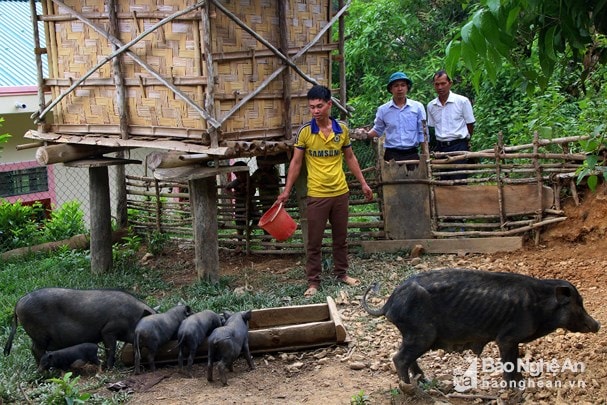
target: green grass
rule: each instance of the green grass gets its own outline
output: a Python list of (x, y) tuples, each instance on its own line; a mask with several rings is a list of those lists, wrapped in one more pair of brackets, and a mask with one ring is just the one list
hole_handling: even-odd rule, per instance
[[(326, 302), (326, 296), (338, 296), (340, 290), (346, 289), (352, 299), (363, 292), (373, 281), (383, 282), (384, 290), (395, 287), (395, 283), (405, 278), (413, 271), (406, 262), (396, 260), (396, 255), (383, 254), (363, 255), (352, 255), (349, 274), (362, 280), (362, 287), (349, 287), (330, 279), (328, 268), (323, 270), (324, 277), (319, 294), (311, 298), (303, 298), (303, 292), (306, 286), (303, 260), (292, 268), (284, 272), (255, 272), (246, 268), (237, 276), (221, 276), (219, 283), (197, 282), (177, 287), (163, 278), (171, 269), (144, 268), (139, 265), (133, 252), (115, 252), (115, 270), (109, 274), (91, 275), (89, 252), (80, 252), (64, 249), (50, 254), (39, 254), (0, 263), (0, 340), (3, 348), (9, 335), (14, 306), (20, 297), (35, 289), (52, 286), (72, 288), (119, 288), (130, 292), (150, 305), (163, 311), (180, 302), (190, 305), (194, 311), (209, 309), (219, 312), (226, 310), (235, 311)], [(117, 367), (98, 376), (80, 380), (72, 387), (72, 380), (66, 382), (48, 381), (49, 377), (58, 376), (38, 373), (30, 350), (31, 340), (19, 326), (9, 357), (0, 355), (0, 402), (11, 403), (24, 403), (26, 395), (31, 403), (51, 403), (58, 389), (75, 388), (77, 395), (97, 392), (86, 403), (119, 404), (128, 401), (128, 395), (121, 393), (111, 393), (104, 387), (104, 383), (126, 378), (131, 371), (121, 366), (118, 355)], [(330, 255), (323, 262), (326, 267), (331, 265)], [(239, 292), (235, 287), (249, 285)]]

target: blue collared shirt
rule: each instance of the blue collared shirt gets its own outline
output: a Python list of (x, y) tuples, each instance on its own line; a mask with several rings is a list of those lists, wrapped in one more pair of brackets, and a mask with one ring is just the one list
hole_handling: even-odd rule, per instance
[(405, 106), (399, 108), (392, 99), (388, 102), (380, 106), (377, 111), (373, 129), (380, 136), (385, 134), (385, 140), (384, 144), (385, 148), (406, 149), (417, 147), (420, 143), (424, 141), (423, 126), (422, 122), (426, 119), (426, 114), (424, 106), (419, 102), (407, 98)]

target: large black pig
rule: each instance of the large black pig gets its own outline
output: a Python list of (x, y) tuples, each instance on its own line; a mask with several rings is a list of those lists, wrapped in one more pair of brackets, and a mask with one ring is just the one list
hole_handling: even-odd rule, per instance
[(60, 288), (42, 288), (25, 295), (16, 303), (11, 331), (4, 350), (5, 356), (10, 353), (14, 336), (19, 321), (32, 340), (32, 352), (38, 365), (41, 358), (47, 350), (56, 350), (84, 343), (96, 343), (103, 342), (107, 353), (107, 368), (113, 367), (117, 341), (133, 342), (135, 328), (140, 319), (155, 312), (152, 308), (128, 293), (117, 290), (83, 290)]
[[(582, 298), (575, 287), (567, 281), (554, 279), (542, 280), (519, 274), (461, 269), (444, 269), (425, 272), (414, 275), (397, 287), (381, 309), (370, 309), (367, 303), (367, 296), (372, 289), (379, 290), (375, 285), (368, 288), (361, 301), (363, 308), (374, 317), (383, 315), (398, 328), (403, 337), (400, 349), (393, 359), (400, 378), (406, 383), (410, 383), (409, 371), (424, 376), (416, 360), (428, 350), (441, 349), (449, 351), (462, 351), (470, 348), (479, 356), (487, 342), (495, 341), (499, 347), (501, 360), (505, 364), (516, 365), (518, 360), (518, 345), (546, 335), (560, 327), (575, 332), (598, 332), (600, 325), (584, 310)], [(522, 377), (515, 367), (508, 367), (504, 375), (505, 381), (518, 380)]]

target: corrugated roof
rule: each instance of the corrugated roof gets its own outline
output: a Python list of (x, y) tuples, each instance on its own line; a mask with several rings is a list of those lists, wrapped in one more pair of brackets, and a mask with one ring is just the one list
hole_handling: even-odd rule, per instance
[[(34, 46), (33, 27), (29, 1), (6, 1), (0, 0), (0, 86), (19, 86), (38, 85)], [(41, 46), (44, 46), (44, 26), (39, 22), (39, 29), (41, 37)], [(46, 55), (43, 55), (43, 63), (44, 77), (48, 77)], [(41, 3), (35, 2), (38, 14), (42, 13)]]

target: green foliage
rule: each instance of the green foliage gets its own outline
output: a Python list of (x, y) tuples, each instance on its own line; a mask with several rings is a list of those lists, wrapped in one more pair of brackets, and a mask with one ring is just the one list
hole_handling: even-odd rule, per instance
[(154, 255), (158, 255), (162, 253), (164, 248), (170, 239), (170, 235), (166, 233), (159, 231), (153, 231), (148, 233), (147, 238), (147, 242), (149, 251)]
[(66, 405), (82, 404), (86, 403), (91, 397), (91, 393), (83, 393), (79, 392), (78, 383), (80, 376), (72, 377), (72, 372), (68, 372), (61, 378), (54, 378), (48, 379), (48, 382), (52, 384), (52, 389), (50, 393), (43, 398), (45, 404), (55, 405), (68, 404)]
[(607, 173), (607, 166), (605, 166), (604, 156), (599, 155), (607, 149), (607, 141), (604, 134), (600, 133), (604, 131), (605, 125), (603, 124), (596, 128), (595, 132), (592, 137), (588, 140), (580, 142), (582, 148), (588, 155), (582, 166), (579, 167), (576, 172), (578, 184), (582, 182), (586, 177), (588, 186), (593, 191), (595, 191), (599, 181), (599, 176), (602, 176), (605, 180)]
[(63, 240), (86, 231), (83, 219), (83, 213), (80, 209), (80, 204), (76, 201), (68, 202), (51, 212), (51, 217), (45, 220), (45, 209), (39, 201), (31, 205), (24, 205), (19, 201), (12, 203), (2, 200), (0, 204), (0, 251), (6, 251), (17, 248), (36, 245), (42, 243)]
[(365, 394), (364, 390), (360, 390), (357, 394), (353, 395), (351, 399), (350, 404), (355, 405), (362, 405), (369, 404), (371, 403), (369, 397)]
[(505, 61), (517, 68), (521, 78), (531, 88), (537, 85), (542, 89), (546, 88), (553, 73), (560, 64), (567, 64), (571, 61), (586, 63), (578, 71), (578, 76), (584, 78), (593, 68), (591, 59), (607, 60), (607, 48), (600, 42), (601, 34), (607, 33), (607, 8), (603, 2), (581, 2), (577, 0), (565, 0), (557, 2), (548, 0), (538, 1), (512, 0), (507, 1), (481, 0), (471, 7), (474, 11), (447, 47), (447, 71), (452, 72), (458, 71), (460, 63), (469, 70), (473, 82), (476, 88), (480, 86), (482, 78), (488, 78), (494, 83)]
[(39, 229), (41, 225), (40, 221), (44, 214), (44, 208), (39, 202), (32, 205), (24, 205), (20, 202), (11, 203), (1, 199), (0, 204), (0, 251), (5, 251), (34, 244), (41, 240)]
[(83, 218), (85, 217), (78, 201), (65, 202), (61, 207), (60, 207), (52, 211), (50, 219), (44, 221), (43, 226), (43, 238), (48, 241), (64, 240), (76, 235), (85, 233), (86, 229)]
[(112, 249), (113, 257), (113, 264), (115, 269), (125, 269), (135, 265), (137, 258), (137, 253), (141, 247), (142, 243), (142, 237), (136, 234), (130, 234), (122, 238), (123, 242), (121, 243), (114, 244)]
[(345, 52), (347, 56), (346, 75), (348, 86), (348, 103), (355, 111), (351, 119), (352, 127), (367, 126), (372, 124), (377, 107), (387, 101), (391, 97), (386, 88), (388, 78), (394, 71), (405, 71), (414, 82), (411, 97), (425, 104), (435, 96), (431, 81), (434, 73), (443, 67), (444, 50), (446, 46), (446, 39), (453, 34), (456, 23), (463, 21), (467, 13), (459, 4), (459, 0), (434, 0), (429, 9), (428, 4), (410, 0), (354, 0), (350, 8), (345, 29), (346, 33)]

